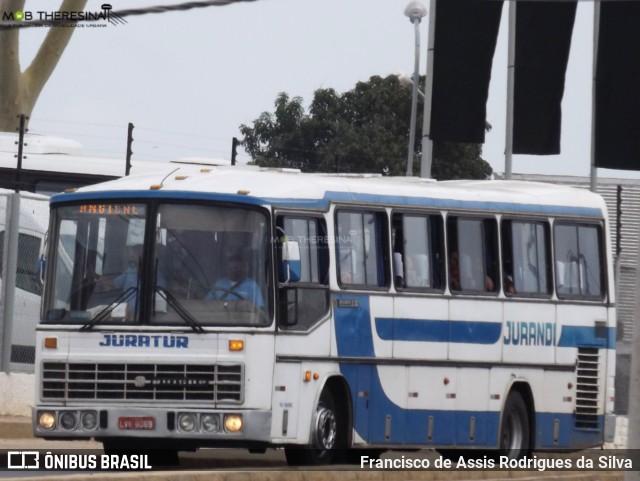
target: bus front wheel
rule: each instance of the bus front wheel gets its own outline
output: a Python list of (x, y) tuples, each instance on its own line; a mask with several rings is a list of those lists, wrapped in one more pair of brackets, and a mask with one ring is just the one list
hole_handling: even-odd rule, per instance
[(500, 429), (500, 434), (499, 445), (500, 453), (514, 459), (520, 458), (528, 454), (530, 447), (530, 432), (529, 419), (526, 405), (520, 393), (516, 391), (512, 391), (509, 395), (505, 404)]
[(336, 402), (330, 391), (324, 390), (321, 396), (315, 413), (311, 436), (311, 444), (304, 447), (295, 447), (285, 448), (285, 455), (289, 465), (323, 465), (330, 464), (337, 461), (339, 449), (344, 447), (345, 428), (339, 417), (336, 408)]

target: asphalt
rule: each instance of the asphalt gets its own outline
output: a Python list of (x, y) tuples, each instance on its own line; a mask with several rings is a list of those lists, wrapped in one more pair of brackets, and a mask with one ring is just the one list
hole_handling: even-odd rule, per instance
[[(286, 470), (268, 468), (248, 471), (232, 470), (204, 470), (153, 472), (126, 472), (110, 473), (92, 472), (89, 477), (86, 473), (71, 474), (67, 472), (59, 475), (47, 473), (45, 479), (49, 481), (63, 480), (68, 481), (86, 479), (93, 481), (102, 481), (120, 479), (142, 481), (356, 481), (465, 481), (518, 479), (530, 481), (537, 480), (600, 481), (624, 481), (624, 471), (547, 471), (543, 472), (533, 471), (436, 471), (362, 470), (356, 468), (351, 470), (332, 471), (327, 469), (312, 471), (293, 468)], [(0, 439), (5, 445), (13, 440), (22, 445), (33, 438), (31, 421), (30, 417), (0, 416)], [(19, 479), (23, 481), (42, 481), (44, 476), (24, 477), (24, 471), (19, 471), (20, 477), (12, 478), (7, 471), (0, 473), (1, 479)]]

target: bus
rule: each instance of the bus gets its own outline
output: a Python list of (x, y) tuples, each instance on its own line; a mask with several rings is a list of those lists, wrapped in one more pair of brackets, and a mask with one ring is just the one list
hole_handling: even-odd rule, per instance
[(601, 197), (588, 191), (539, 183), (508, 181), (436, 181), (368, 175), (303, 174), (296, 170), (249, 167), (218, 167), (130, 177), (52, 196), (50, 237), (41, 320), (37, 328), (36, 391), (33, 419), (34, 436), (47, 439), (96, 439), (106, 450), (164, 448), (177, 458), (177, 451), (204, 447), (283, 448), (290, 465), (339, 463), (360, 453), (393, 449), (498, 450), (516, 458), (534, 450), (578, 449), (602, 445), (613, 426), (615, 354), (615, 302), (607, 210)]

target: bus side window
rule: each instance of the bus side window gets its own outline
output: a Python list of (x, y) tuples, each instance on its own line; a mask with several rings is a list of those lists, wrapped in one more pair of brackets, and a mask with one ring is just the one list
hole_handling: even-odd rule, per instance
[[(19, 233), (18, 240), (17, 268), (16, 275), (16, 287), (25, 291), (38, 295), (42, 295), (42, 285), (40, 281), (38, 261), (42, 242), (41, 238), (27, 234)], [(5, 231), (0, 231), (0, 266), (2, 266), (4, 251), (4, 237)]]
[(336, 248), (338, 279), (341, 286), (356, 286), (364, 288), (370, 287), (377, 288), (389, 286), (387, 268), (388, 260), (386, 215), (382, 212), (347, 211), (339, 210), (336, 217), (337, 226), (336, 233)]
[(505, 220), (502, 224), (503, 268), (503, 290), (506, 295), (541, 295), (548, 296), (551, 292), (551, 267), (549, 241), (549, 225), (545, 222), (541, 222), (514, 220)]
[(449, 217), (447, 221), (448, 242), (449, 286), (452, 291), (487, 292), (496, 292), (499, 279), (498, 260), (497, 224), (494, 218), (463, 218)]
[(559, 298), (574, 297), (581, 297), (602, 298), (604, 294), (604, 287), (602, 259), (602, 238), (600, 226), (594, 225), (585, 225), (556, 222), (554, 229), (554, 249), (556, 265), (556, 276), (557, 294)]
[(281, 278), (279, 288), (280, 328), (299, 331), (308, 329), (321, 320), (329, 310), (328, 268), (329, 264), (328, 250), (326, 240), (326, 226), (322, 219), (314, 217), (292, 216), (278, 217), (277, 226), (279, 237), (279, 248), (278, 253), (279, 261), (282, 262), (282, 246), (285, 242), (294, 241), (298, 243), (300, 255), (300, 278), (294, 281)]
[(394, 214), (392, 219), (394, 250), (394, 276), (397, 289), (441, 289), (443, 285), (442, 275), (443, 243), (442, 244), (443, 233), (442, 220), (440, 216), (432, 215), (404, 214)]

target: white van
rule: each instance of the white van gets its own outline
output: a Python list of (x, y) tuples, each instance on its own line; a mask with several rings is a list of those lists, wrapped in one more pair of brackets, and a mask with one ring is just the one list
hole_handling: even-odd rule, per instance
[[(32, 365), (34, 361), (35, 329), (39, 317), (42, 288), (42, 263), (49, 218), (49, 197), (44, 195), (22, 192), (20, 202), (20, 212), (16, 285), (12, 331), (12, 339), (11, 362), (26, 365)], [(1, 267), (4, 261), (7, 198), (14, 192), (6, 189), (0, 189), (0, 276), (3, 276)], [(2, 279), (0, 279), (0, 297), (4, 295), (2, 288)]]

